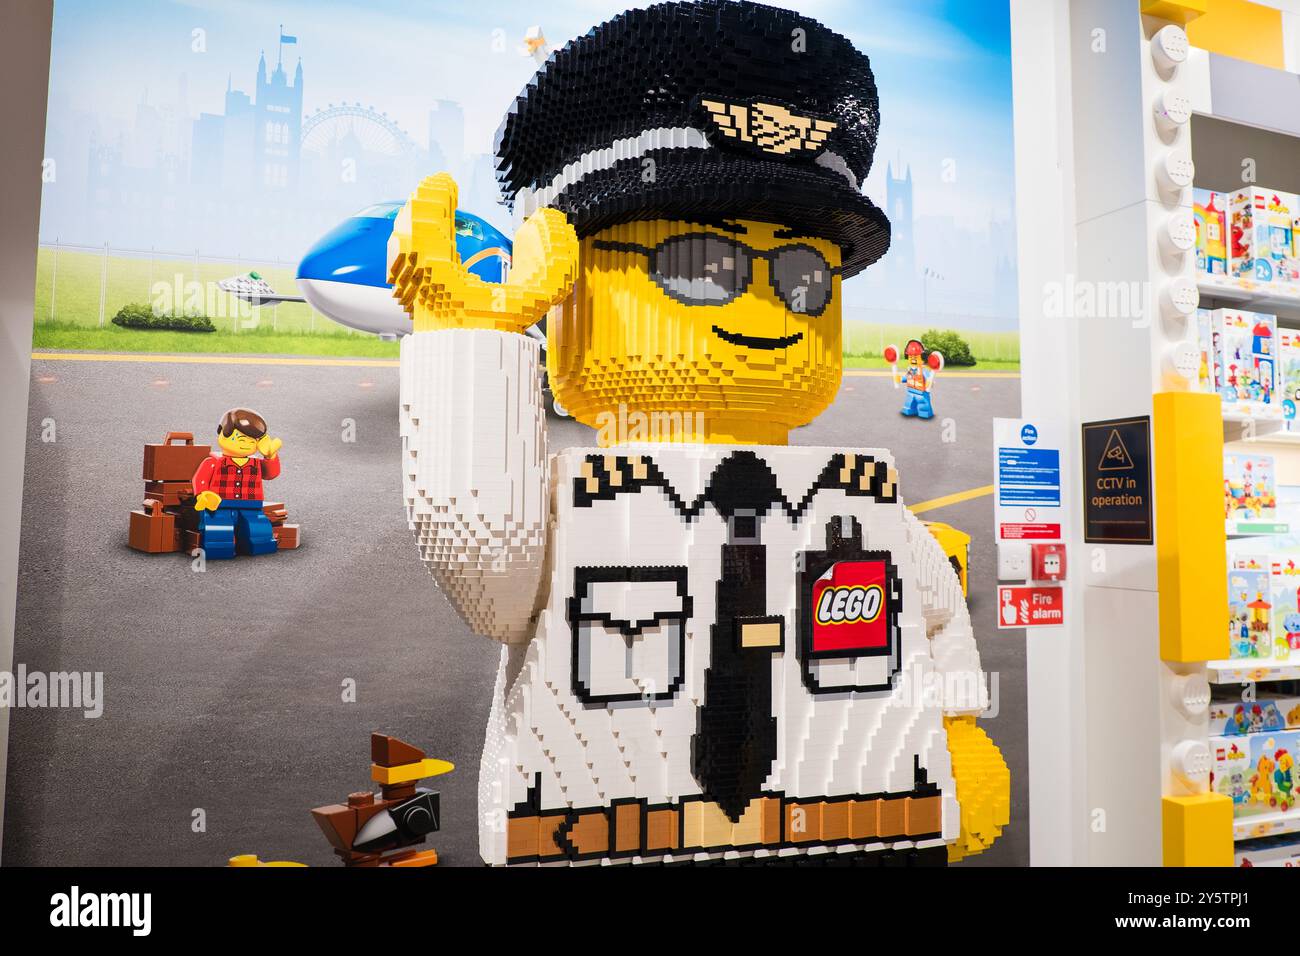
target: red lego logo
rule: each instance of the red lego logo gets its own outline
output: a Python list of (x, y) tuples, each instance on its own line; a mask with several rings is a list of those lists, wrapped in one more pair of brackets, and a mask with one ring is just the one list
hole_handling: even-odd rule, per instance
[(814, 654), (852, 653), (887, 648), (889, 640), (889, 594), (887, 561), (881, 559), (837, 562), (814, 583), (812, 595), (813, 615), (811, 649)]

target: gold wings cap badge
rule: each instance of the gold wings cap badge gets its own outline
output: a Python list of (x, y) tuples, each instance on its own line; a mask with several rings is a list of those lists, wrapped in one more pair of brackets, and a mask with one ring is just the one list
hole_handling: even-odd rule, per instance
[(718, 99), (701, 98), (700, 102), (717, 129), (727, 137), (771, 155), (807, 158), (811, 159), (825, 147), (828, 135), (838, 126), (836, 122), (820, 117), (796, 113), (790, 107), (776, 103), (752, 101), (748, 103), (730, 102)]

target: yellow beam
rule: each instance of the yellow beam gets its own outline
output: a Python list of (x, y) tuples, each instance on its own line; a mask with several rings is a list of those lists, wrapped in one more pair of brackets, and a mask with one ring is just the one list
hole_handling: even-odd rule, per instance
[(1205, 793), (1189, 796), (1167, 796), (1163, 798), (1162, 809), (1163, 864), (1170, 867), (1231, 867), (1234, 862), (1233, 821), (1232, 802), (1226, 795), (1215, 793)]
[(1155, 394), (1153, 423), (1156, 541), (1161, 659), (1172, 662), (1196, 662), (1227, 658), (1230, 653), (1227, 632), (1227, 546), (1223, 510), (1223, 450), (1220, 399), (1216, 394), (1167, 392)]
[(1178, 23), (1185, 24), (1207, 13), (1210, 0), (1143, 0), (1141, 10), (1143, 14)]
[(1276, 69), (1285, 69), (1282, 11), (1278, 9), (1245, 0), (1200, 0), (1200, 5), (1209, 7), (1205, 14), (1188, 23), (1187, 30), (1191, 44), (1198, 48)]

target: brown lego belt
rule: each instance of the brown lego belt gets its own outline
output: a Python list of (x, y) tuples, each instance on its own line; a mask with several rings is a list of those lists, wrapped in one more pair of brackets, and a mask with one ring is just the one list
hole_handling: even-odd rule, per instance
[(617, 801), (609, 807), (542, 813), (521, 812), (507, 819), (507, 863), (568, 859), (577, 860), (653, 855), (682, 851), (699, 852), (743, 849), (827, 846), (842, 844), (931, 839), (940, 837), (942, 806), (938, 792), (883, 795), (879, 797), (845, 797), (795, 801), (777, 795), (754, 798), (738, 821), (733, 824), (717, 804), (701, 798), (683, 800), (680, 804), (651, 806), (639, 800)]

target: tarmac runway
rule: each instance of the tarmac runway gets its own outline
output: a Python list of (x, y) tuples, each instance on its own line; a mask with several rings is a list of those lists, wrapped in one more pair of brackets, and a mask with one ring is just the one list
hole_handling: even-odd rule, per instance
[[(477, 865), (476, 772), (497, 660), (497, 645), (469, 634), (421, 567), (404, 518), (398, 466), (397, 369), (389, 365), (345, 365), (36, 359), (33, 364), (14, 661), (32, 671), (104, 672), (103, 716), (93, 720), (74, 710), (16, 708), (11, 725), (3, 862), (8, 865), (220, 865), (237, 852), (328, 866), (337, 862), (307, 811), (369, 787), (369, 735), (373, 729), (398, 736), (459, 767), (430, 783), (442, 792), (442, 831), (432, 841), (445, 865)], [(883, 375), (848, 374), (835, 404), (816, 422), (792, 435), (792, 444), (891, 449), (909, 505), (974, 491), (973, 497), (926, 510), (922, 517), (947, 522), (973, 535), (970, 605), (985, 668), (996, 682), (998, 713), (983, 724), (1003, 751), (1013, 772), (1013, 821), (998, 845), (971, 864), (1028, 864), (1024, 635), (995, 629), (992, 497), (977, 491), (993, 483), (992, 418), (1019, 415), (1019, 379), (939, 374), (933, 421), (901, 418), (901, 395)], [(283, 474), (267, 490), (302, 528), (302, 548), (267, 557), (211, 563), (198, 573), (186, 555), (142, 555), (127, 548), (127, 513), (142, 501), (141, 446), (171, 431), (193, 431), (200, 442), (210, 441), (221, 413), (233, 405), (257, 408), (283, 443)], [(588, 428), (552, 418), (551, 449), (593, 442)]]

